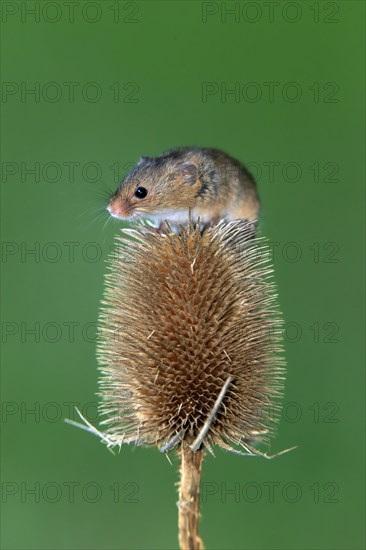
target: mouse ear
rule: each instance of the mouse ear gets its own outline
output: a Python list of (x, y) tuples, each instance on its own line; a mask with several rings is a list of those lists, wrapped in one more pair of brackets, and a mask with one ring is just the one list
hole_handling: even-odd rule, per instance
[(192, 163), (188, 162), (185, 162), (177, 165), (177, 175), (183, 179), (184, 183), (188, 185), (192, 185), (197, 181), (198, 175), (198, 169), (196, 165)]

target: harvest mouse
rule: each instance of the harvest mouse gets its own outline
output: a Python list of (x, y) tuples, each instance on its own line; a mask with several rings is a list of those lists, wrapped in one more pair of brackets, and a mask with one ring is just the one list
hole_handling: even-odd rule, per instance
[(197, 221), (198, 217), (203, 226), (211, 226), (223, 219), (227, 221), (243, 219), (253, 222), (257, 221), (260, 209), (260, 203), (253, 177), (240, 162), (220, 150), (211, 148), (183, 147), (170, 150), (155, 158), (143, 157), (121, 183), (111, 198), (107, 208), (112, 217), (127, 221), (148, 218), (160, 228), (165, 221), (172, 225), (188, 224), (191, 212), (192, 220)]

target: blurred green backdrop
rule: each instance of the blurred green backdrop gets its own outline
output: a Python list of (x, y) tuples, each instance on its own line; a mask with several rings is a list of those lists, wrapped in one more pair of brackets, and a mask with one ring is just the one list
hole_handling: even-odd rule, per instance
[(321, 2), (123, 2), (105, 0), (97, 2), (2, 2), (2, 200), (2, 340), (3, 358), (2, 453), (2, 546), (7, 549), (128, 549), (177, 548), (177, 460), (172, 466), (157, 450), (126, 447), (115, 457), (93, 436), (65, 424), (62, 419), (75, 416), (74, 404), (96, 423), (97, 366), (95, 356), (95, 325), (102, 293), (106, 259), (120, 225), (116, 220), (106, 224), (104, 188), (114, 186), (141, 154), (154, 155), (172, 146), (192, 145), (220, 147), (249, 165), (257, 178), (263, 204), (262, 231), (272, 242), (281, 307), (286, 321), (286, 351), (288, 370), (283, 416), (272, 452), (297, 444), (299, 449), (274, 461), (242, 458), (219, 451), (205, 460), (202, 484), (202, 533), (207, 549), (364, 549), (363, 406), (363, 192), (364, 113), (363, 109), (364, 3), (359, 1)]

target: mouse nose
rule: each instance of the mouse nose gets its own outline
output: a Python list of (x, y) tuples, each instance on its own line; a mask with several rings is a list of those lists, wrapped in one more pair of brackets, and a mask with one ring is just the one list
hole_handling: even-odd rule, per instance
[(128, 216), (128, 212), (127, 211), (120, 202), (112, 202), (108, 204), (107, 209), (111, 216), (116, 217), (114, 218), (122, 219)]
[(111, 203), (113, 204), (108, 204), (107, 209), (111, 216), (116, 217), (120, 217), (120, 213), (118, 208), (115, 204)]

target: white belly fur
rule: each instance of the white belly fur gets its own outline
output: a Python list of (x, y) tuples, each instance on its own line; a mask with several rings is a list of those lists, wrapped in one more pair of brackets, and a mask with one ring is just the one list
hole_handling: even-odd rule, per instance
[[(173, 224), (188, 224), (189, 218), (189, 210), (166, 210), (154, 215), (148, 216), (149, 219), (159, 225), (160, 222), (164, 222), (166, 220)], [(192, 219), (195, 223), (200, 217), (200, 221), (205, 222), (203, 223), (210, 221), (211, 218), (208, 216), (203, 216), (192, 210)]]

